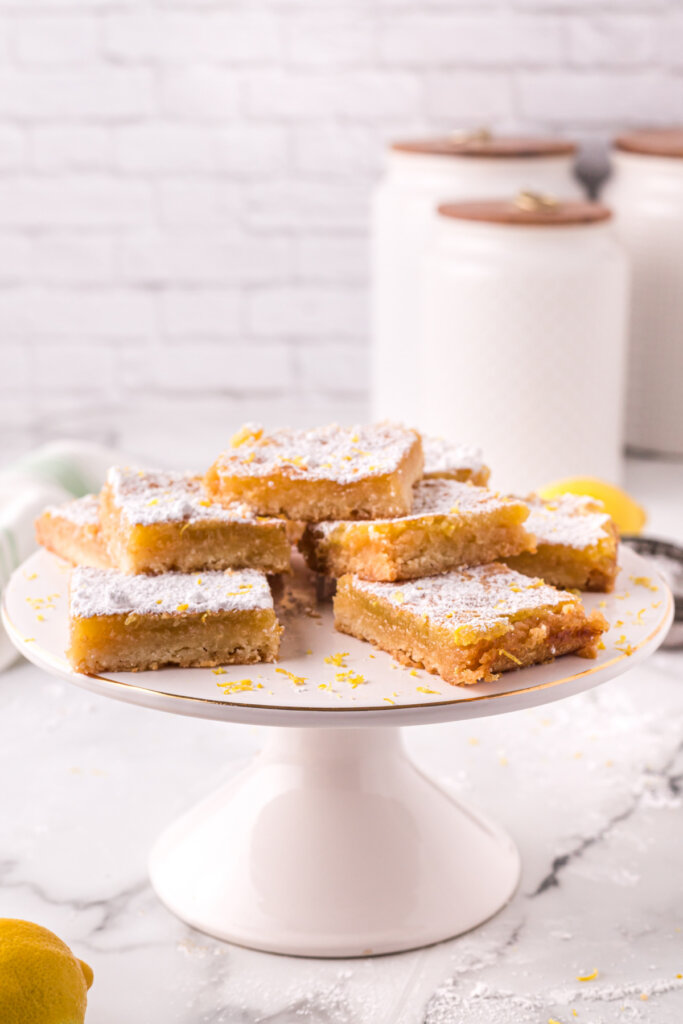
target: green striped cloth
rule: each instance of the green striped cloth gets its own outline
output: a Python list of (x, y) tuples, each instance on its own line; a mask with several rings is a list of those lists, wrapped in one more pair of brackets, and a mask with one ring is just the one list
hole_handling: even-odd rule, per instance
[[(0, 469), (0, 592), (4, 587), (12, 573), (35, 549), (34, 520), (48, 504), (55, 504), (99, 490), (109, 465), (122, 460), (120, 454), (105, 447), (87, 442), (67, 441), (55, 441), (34, 450), (22, 458)], [(0, 626), (0, 670), (14, 659), (13, 649)]]

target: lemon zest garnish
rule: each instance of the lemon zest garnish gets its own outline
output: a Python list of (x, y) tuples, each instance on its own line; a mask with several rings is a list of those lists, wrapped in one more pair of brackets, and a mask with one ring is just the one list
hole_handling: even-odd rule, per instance
[(29, 574), (25, 577), (27, 581), (31, 581), (35, 579), (36, 579), (38, 574), (34, 572), (34, 573)]
[(290, 671), (280, 668), (276, 668), (275, 671), (276, 673), (281, 674), (287, 677), (293, 684), (298, 686), (306, 683), (306, 677), (296, 675)]
[(202, 499), (197, 503), (201, 506), (206, 507), (210, 507), (211, 503), (209, 500)]
[(589, 982), (594, 980), (598, 978), (599, 974), (598, 969), (594, 969), (591, 973), (584, 975), (577, 976), (576, 980), (580, 982)]
[(399, 591), (395, 591), (391, 598), (392, 602), (396, 604), (400, 604), (404, 603), (405, 599), (404, 595), (402, 591), (398, 590)]
[(256, 428), (245, 425), (231, 438), (230, 444), (232, 448), (239, 447), (247, 442), (260, 440), (263, 435), (263, 428)]
[(124, 626), (134, 622), (138, 617), (134, 612), (129, 613), (124, 621)]
[(41, 614), (38, 614), (37, 617), (37, 621), (41, 622), (45, 621), (45, 617)]
[(634, 648), (630, 644), (626, 643), (625, 646), (621, 646), (615, 645), (616, 649), (620, 651), (630, 657), (634, 652)]
[(217, 684), (222, 690), (224, 695), (228, 695), (239, 692), (254, 692), (254, 687), (252, 679), (242, 679), (233, 681), (217, 682)]
[(158, 504), (158, 499), (156, 498), (151, 498), (147, 503), (148, 506), (152, 506)]
[(634, 584), (643, 586), (652, 591), (653, 592), (657, 592), (658, 588), (652, 581), (650, 577), (644, 576), (636, 576), (630, 575), (629, 580)]
[(339, 652), (324, 658), (325, 664), (332, 664), (342, 668), (346, 667), (346, 663), (344, 659), (349, 656), (349, 652)]
[(395, 701), (388, 697), (384, 697), (383, 700), (388, 703), (394, 705), (395, 703)]
[(354, 688), (354, 689), (366, 682), (365, 678), (362, 674), (357, 673), (350, 669), (343, 672), (339, 672), (335, 674), (335, 680), (342, 682), (346, 682)]
[(499, 654), (504, 655), (518, 666), (522, 665), (522, 661), (510, 653), (506, 650), (501, 648), (499, 651)]
[(226, 670), (223, 667), (219, 667), (212, 670), (213, 674), (220, 675), (226, 674)]
[(440, 691), (436, 691), (428, 688), (424, 686), (419, 686), (415, 688), (418, 692), (426, 694), (431, 694), (440, 695)]
[(188, 609), (189, 605), (188, 603), (184, 603), (177, 605), (176, 611), (183, 612)]

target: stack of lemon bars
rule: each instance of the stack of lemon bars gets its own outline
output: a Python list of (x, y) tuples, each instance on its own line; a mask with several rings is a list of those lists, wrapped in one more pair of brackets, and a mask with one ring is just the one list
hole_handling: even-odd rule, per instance
[(572, 652), (594, 658), (606, 622), (599, 612), (586, 613), (577, 591), (613, 589), (619, 540), (613, 522), (594, 501), (567, 495), (552, 502), (501, 494), (487, 487), (490, 473), (476, 449), (424, 436), (400, 425), (386, 423), (348, 428), (335, 425), (308, 430), (242, 428), (203, 477), (186, 473), (112, 466), (101, 493), (47, 509), (35, 524), (39, 543), (71, 562), (69, 658), (75, 670), (86, 673), (155, 669), (163, 665), (212, 666), (277, 660), (281, 632), (268, 579), (290, 571), (292, 547), (296, 543), (310, 570), (335, 581), (334, 614), (336, 629), (374, 644), (404, 664), (427, 669), (455, 686), (493, 679), (500, 673)]

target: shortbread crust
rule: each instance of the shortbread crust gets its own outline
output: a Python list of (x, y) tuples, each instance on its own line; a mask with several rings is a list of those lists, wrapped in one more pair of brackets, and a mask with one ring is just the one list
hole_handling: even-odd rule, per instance
[(111, 467), (101, 497), (101, 521), (112, 561), (121, 571), (133, 573), (150, 573), (250, 567), (272, 573), (287, 571), (290, 564), (290, 545), (285, 520), (257, 518), (244, 504), (234, 502), (226, 507), (211, 500), (205, 491), (201, 478), (188, 473), (120, 467)]
[(48, 506), (35, 522), (36, 539), (40, 545), (75, 565), (84, 565), (99, 568), (109, 567), (111, 563), (101, 529), (99, 513), (99, 499), (97, 495), (89, 494), (57, 506)]
[(595, 657), (600, 634), (608, 627), (599, 611), (587, 615), (579, 599), (569, 592), (556, 590), (537, 578), (533, 580), (497, 562), (398, 584), (365, 581), (349, 574), (338, 580), (334, 602), (335, 624), (340, 631), (368, 641), (393, 655), (397, 660), (439, 674), (448, 684), (463, 685), (495, 679), (500, 672), (549, 660), (556, 656), (573, 652), (586, 657)]
[(70, 637), (69, 660), (76, 671), (89, 673), (154, 669), (167, 664), (186, 666), (208, 666), (273, 661), (277, 655), (280, 632), (266, 575), (254, 570), (129, 575), (113, 570), (77, 568), (72, 571), (70, 587)]
[(538, 576), (553, 585), (590, 591), (612, 591), (617, 573), (618, 534), (612, 519), (594, 499), (566, 494), (548, 501), (533, 496), (526, 500), (531, 511), (526, 528), (536, 536), (537, 548), (535, 553), (526, 552), (505, 559), (510, 566), (528, 575)]
[(398, 425), (382, 424), (346, 428), (336, 425), (306, 430), (282, 429), (267, 433), (261, 427), (248, 425), (233, 437), (230, 448), (220, 456), (205, 476), (207, 489), (215, 499), (225, 503), (236, 500), (243, 501), (257, 513), (264, 515), (284, 515), (293, 520), (316, 521), (323, 519), (364, 519), (405, 514), (410, 510), (413, 484), (421, 477), (423, 465), (422, 446), (418, 433)]
[(307, 525), (299, 546), (310, 568), (324, 574), (339, 577), (351, 571), (368, 580), (389, 581), (422, 577), (448, 571), (459, 566), (486, 563), (526, 550), (533, 550), (535, 543), (525, 527), (529, 512), (524, 500), (499, 495), (488, 489), (450, 479), (423, 479), (415, 485), (412, 511), (403, 517), (365, 521), (330, 521)]
[(490, 469), (484, 462), (481, 450), (469, 445), (452, 442), (440, 437), (433, 437), (421, 435), (424, 457), (423, 479), (442, 478), (454, 479), (462, 482), (469, 481), (478, 486), (486, 486), (490, 476)]

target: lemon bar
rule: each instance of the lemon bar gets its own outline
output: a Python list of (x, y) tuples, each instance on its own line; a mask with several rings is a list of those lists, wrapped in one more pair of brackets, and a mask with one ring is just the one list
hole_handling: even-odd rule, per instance
[(64, 503), (60, 505), (47, 507), (35, 522), (36, 539), (39, 544), (73, 564), (104, 568), (111, 565), (100, 526), (99, 507), (99, 496), (90, 494)]
[(464, 444), (454, 443), (439, 437), (422, 436), (424, 459), (423, 477), (427, 479), (446, 478), (462, 481), (469, 481), (481, 487), (487, 485), (490, 475), (490, 468), (484, 463), (481, 449)]
[(291, 549), (285, 520), (260, 520), (243, 504), (233, 502), (225, 507), (211, 500), (206, 493), (201, 478), (191, 474), (124, 467), (111, 467), (100, 498), (102, 527), (113, 564), (125, 573), (156, 573), (177, 570), (187, 572), (204, 569), (255, 568), (271, 574), (289, 570)]
[(557, 590), (538, 579), (531, 579), (501, 564), (494, 563), (398, 584), (370, 582), (349, 574), (338, 580), (334, 606), (336, 629), (372, 643), (405, 664), (426, 668), (454, 686), (494, 680), (501, 672), (545, 661), (570, 652), (595, 658), (600, 635), (608, 626), (599, 611), (587, 616), (580, 600), (569, 592)]
[(530, 513), (526, 528), (536, 536), (537, 548), (536, 553), (526, 552), (506, 559), (507, 564), (525, 574), (541, 577), (553, 585), (590, 591), (612, 591), (617, 573), (618, 534), (611, 517), (603, 511), (601, 503), (589, 498), (567, 494), (549, 501), (533, 496), (528, 500)]
[(278, 653), (280, 630), (266, 576), (256, 570), (212, 571), (200, 574), (168, 573), (157, 575), (126, 575), (117, 571), (83, 567), (72, 570), (70, 585), (70, 645), (68, 656), (74, 670), (91, 674), (103, 671), (132, 671), (156, 669), (163, 665), (206, 666), (273, 661)]
[(243, 501), (260, 515), (284, 515), (292, 520), (315, 521), (326, 519), (365, 519), (406, 514), (411, 508), (412, 486), (422, 475), (423, 461), (421, 440), (417, 432), (398, 425), (382, 424), (345, 428), (335, 425), (307, 430), (280, 429), (267, 434), (261, 427), (248, 425), (232, 438), (230, 449), (220, 455), (206, 475), (207, 490), (220, 502)]
[(308, 525), (300, 542), (300, 548), (310, 568), (325, 575), (338, 576), (351, 572), (369, 580), (386, 581), (416, 578), (444, 572), (465, 564), (481, 564), (534, 548), (534, 539), (525, 529), (529, 511), (523, 500), (499, 495), (488, 489), (449, 479), (423, 479), (415, 485), (412, 511), (399, 518), (368, 521), (329, 521)]

